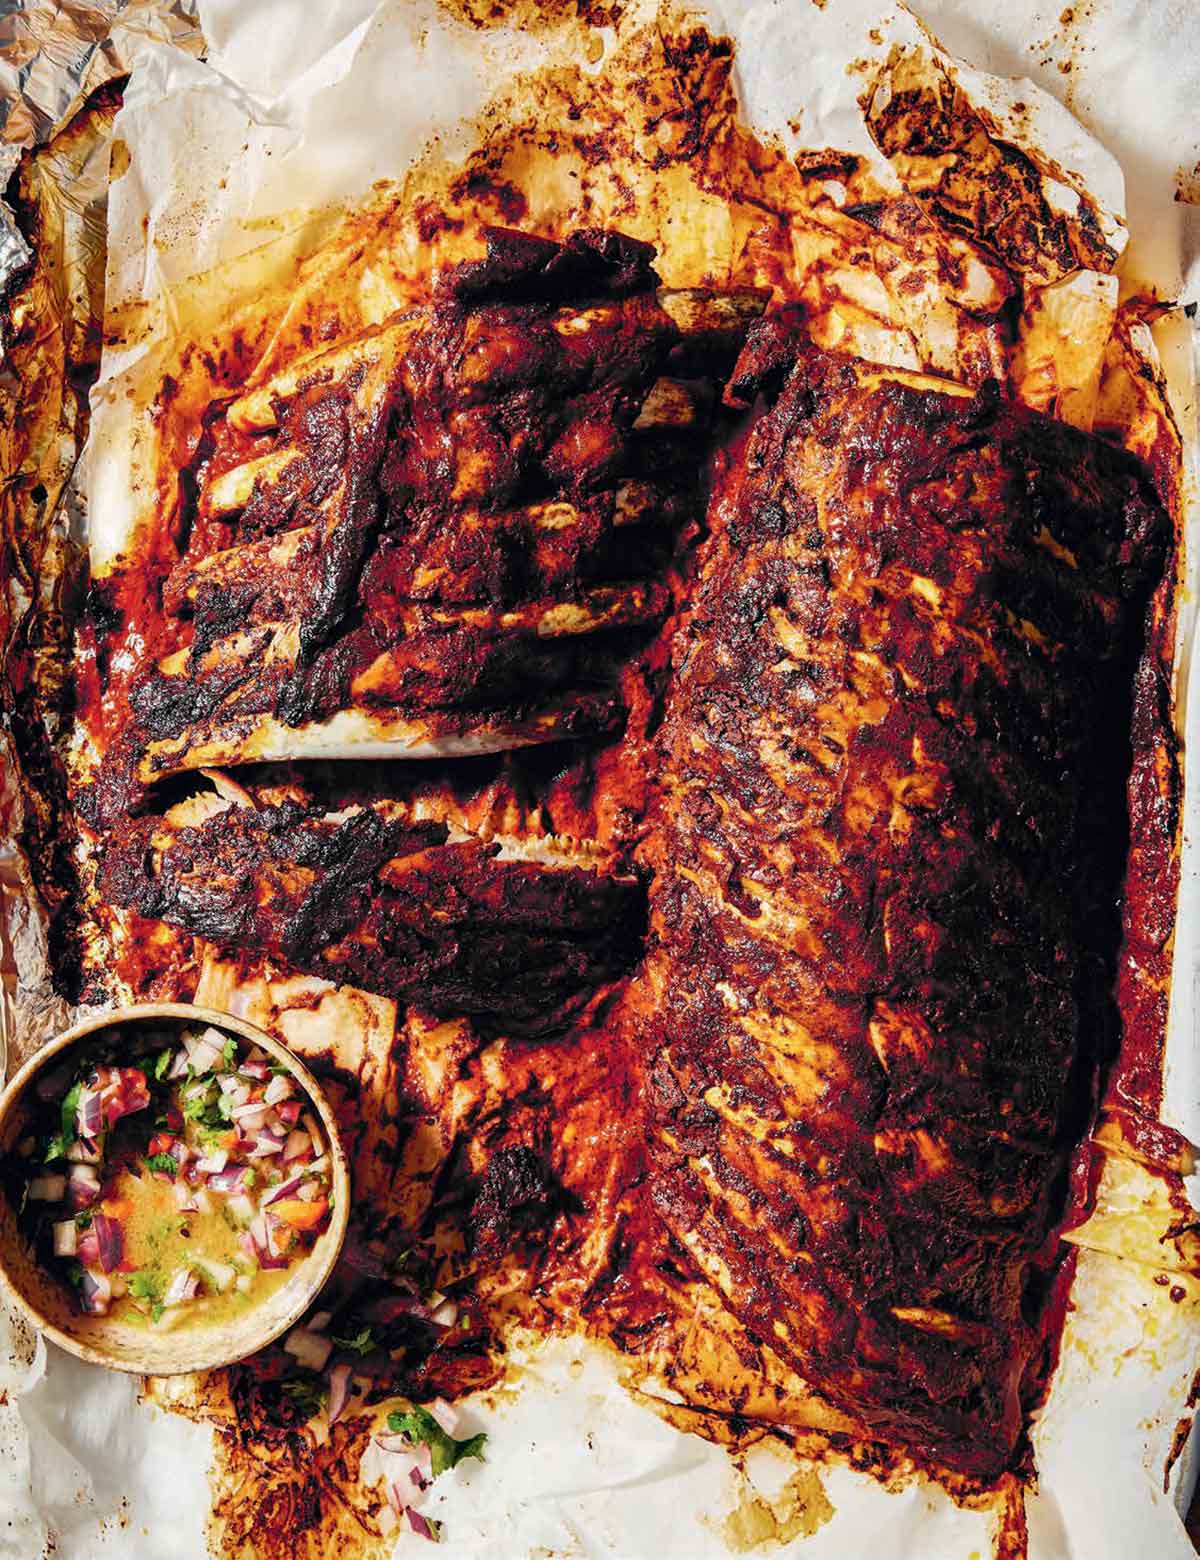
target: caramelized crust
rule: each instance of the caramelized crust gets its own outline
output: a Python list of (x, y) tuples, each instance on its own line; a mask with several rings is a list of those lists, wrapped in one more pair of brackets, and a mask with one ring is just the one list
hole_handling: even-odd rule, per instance
[[(105, 763), (96, 815), (108, 830), (100, 888), (108, 903), (195, 934), (230, 954), (399, 1000), (412, 1016), (470, 1017), (488, 1042), (480, 1133), (450, 1132), (479, 1182), (462, 1210), (477, 1278), (528, 1258), (541, 1304), (664, 1366), (694, 1410), (821, 1428), (987, 1482), (1019, 1458), (1024, 1385), (1046, 1309), (1069, 1154), (1087, 1128), (1098, 1079), (1117, 1049), (1118, 902), (1129, 841), (1125, 789), (1145, 734), (1133, 715), (1149, 602), (1170, 544), (1170, 526), (1135, 459), (997, 394), (816, 350), (790, 308), (751, 328), (726, 392), (730, 406), (769, 402), (721, 469), (706, 540), (689, 560), (671, 534), (694, 512), (713, 387), (762, 298), (657, 291), (644, 246), (598, 233), (561, 246), (494, 232), (487, 261), (458, 270), (431, 309), (288, 368), (229, 403), (201, 488), (191, 545), (163, 588), (180, 643), (132, 689), (133, 727)], [(638, 718), (563, 788), (549, 756), (510, 832), (439, 806), (435, 784), (416, 807), (377, 785), (247, 791), (227, 777), (156, 818), (127, 816), (156, 777), (208, 765), (335, 757), (450, 757), (603, 734), (620, 725), (632, 693)], [(621, 815), (604, 844), (541, 833), (560, 804), (581, 836)], [(626, 867), (639, 836), (641, 879)]]
[(108, 900), (230, 947), (267, 955), (301, 971), (410, 1002), (433, 1013), (464, 1013), (514, 1034), (561, 1030), (600, 985), (622, 974), (639, 955), (644, 922), (643, 893), (636, 879), (613, 871), (611, 861), (561, 842), (472, 839), (437, 822), (411, 822), (388, 807), (357, 807), (326, 816), (289, 802), (261, 807), (216, 804), (200, 822), (137, 818), (117, 835), (106, 854), (102, 888)]
[(1114, 449), (989, 394), (941, 394), (805, 347), (780, 323), (754, 332), (734, 384), (779, 395), (755, 427), (719, 504), (691, 610), (676, 639), (653, 834), (646, 1043), (652, 1050), (649, 1124), (654, 1206), (736, 1315), (870, 1432), (976, 1474), (998, 1472), (1021, 1429), (1020, 1382), (1039, 1308), (1038, 1254), (1060, 1213), (1065, 1155), (1083, 1128), (1097, 1065), (1116, 1040), (1111, 986), (1119, 934), (1114, 908), (1123, 871), (1131, 693), (1149, 594), (1161, 568), (1170, 530), (1136, 463)]
[(494, 751), (612, 729), (622, 715), (617, 690), (622, 663), (667, 617), (671, 599), (662, 582), (680, 520), (702, 508), (697, 484), (719, 376), (730, 364), (765, 294), (659, 289), (650, 246), (608, 231), (577, 232), (562, 244), (492, 228), (486, 258), (448, 272), (428, 309), (398, 315), (353, 340), (314, 353), (211, 411), (187, 551), (163, 583), (167, 653), (138, 676), (128, 694), (132, 721), (108, 758), (96, 800), (102, 820), (115, 823), (157, 779), (184, 769), (273, 758), (332, 756), (364, 737), (382, 753), (413, 756)]

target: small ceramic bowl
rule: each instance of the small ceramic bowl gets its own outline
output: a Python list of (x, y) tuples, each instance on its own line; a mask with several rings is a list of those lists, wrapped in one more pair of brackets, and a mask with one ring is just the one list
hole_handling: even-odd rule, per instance
[(122, 1008), (88, 1019), (42, 1047), (15, 1075), (0, 1096), (0, 1158), (13, 1151), (27, 1119), (28, 1092), (40, 1075), (97, 1032), (152, 1026), (157, 1030), (211, 1025), (266, 1050), (294, 1079), (317, 1112), (328, 1140), (333, 1203), (329, 1225), (279, 1289), (237, 1319), (204, 1326), (197, 1323), (163, 1332), (101, 1316), (84, 1315), (79, 1311), (70, 1287), (38, 1261), (17, 1224), (16, 1212), (5, 1193), (0, 1190), (0, 1287), (27, 1319), (61, 1347), (86, 1361), (117, 1370), (146, 1375), (173, 1375), (212, 1369), (240, 1360), (278, 1337), (300, 1319), (330, 1276), (345, 1237), (350, 1207), (349, 1171), (330, 1103), (309, 1070), (278, 1042), (241, 1018), (192, 1005), (155, 1003)]

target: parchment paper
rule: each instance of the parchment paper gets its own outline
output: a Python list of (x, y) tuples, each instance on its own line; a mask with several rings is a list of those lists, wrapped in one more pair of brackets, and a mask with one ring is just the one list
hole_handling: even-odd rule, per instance
[[(325, 208), (397, 175), (435, 133), (453, 153), (460, 128), (506, 72), (537, 63), (538, 39), (471, 30), (422, 5), (359, 0), (201, 0), (207, 62), (145, 39), (118, 126), (130, 163), (112, 187), (108, 300), (156, 299), (164, 334), (171, 327), (171, 287), (267, 241), (293, 253), (312, 246)], [(725, 1524), (734, 1510), (787, 1522), (797, 1504), (784, 1488), (795, 1467), (763, 1446), (739, 1472), (721, 1450), (672, 1430), (620, 1388), (608, 1361), (573, 1344), (540, 1351), (497, 1406), (467, 1405), (467, 1424), (492, 1431), (488, 1461), (439, 1480), (428, 1515), (446, 1518), (448, 1555), (707, 1558), (729, 1554)], [(1028, 1511), (1034, 1560), (1190, 1555), (1173, 1497), (1187, 1481), (1182, 1458), (1166, 1493), (1163, 1468), (1196, 1367), (1200, 1285), (1185, 1273), (1159, 1285), (1150, 1267), (1083, 1251), (1053, 1388), (1034, 1435), (1042, 1481)], [(1094, 4), (1079, 18), (1071, 47), (1061, 45), (1060, 6), (943, 3), (924, 6), (925, 21), (974, 66), (1037, 78), (1079, 110), (1119, 164), (1026, 82), (1007, 97), (1038, 105), (1033, 125), (1117, 212), (1127, 205), (1133, 234), (1130, 271), (1171, 296), (1198, 278), (1196, 214), (1175, 203), (1176, 175), (1195, 164), (1200, 75), (1200, 14), (1187, 5)], [(29, 1369), (10, 1374), (0, 1427), (7, 1448), (0, 1488), (12, 1520), (0, 1524), (0, 1558), (28, 1560), (53, 1533), (61, 1560), (202, 1558), (209, 1431), (134, 1405), (134, 1385), (28, 1345)], [(881, 8), (859, 0), (817, 8), (796, 0), (715, 0), (709, 15), (738, 40), (743, 100), (755, 126), (805, 144), (871, 152), (845, 65), (866, 52)], [(831, 1514), (815, 1534), (771, 1551), (812, 1560), (881, 1555), (903, 1560), (961, 1560), (989, 1552), (996, 1514), (958, 1509), (939, 1491), (915, 1484), (893, 1494), (846, 1468), (821, 1474)], [(100, 560), (131, 501), (129, 455), (139, 440), (120, 393), (125, 380), (148, 367), (114, 345), (97, 392), (90, 483), (93, 549)], [(1167, 1078), (1166, 1119), (1200, 1140), (1200, 1044), (1195, 1029), (1197, 863), (1192, 849), (1185, 862), (1187, 881)], [(1184, 427), (1195, 432), (1189, 339), (1178, 325), (1160, 340)], [(874, 49), (914, 25), (891, 13)], [(424, 1554), (423, 1540), (406, 1534), (396, 1553)], [(1003, 109), (1004, 89), (970, 78)], [(1194, 824), (1200, 797), (1189, 788), (1189, 823)], [(826, 1514), (809, 1494), (807, 1516)]]

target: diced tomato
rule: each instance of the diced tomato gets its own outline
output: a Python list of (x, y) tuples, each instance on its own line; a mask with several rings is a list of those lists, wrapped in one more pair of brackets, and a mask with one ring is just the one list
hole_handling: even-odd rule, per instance
[(147, 1152), (150, 1157), (170, 1152), (176, 1140), (174, 1134), (163, 1132), (155, 1132), (150, 1139)]
[(293, 1229), (308, 1230), (315, 1228), (329, 1210), (327, 1200), (308, 1202), (298, 1199), (284, 1199), (275, 1203), (270, 1211)]
[(285, 1100), (278, 1104), (275, 1108), (281, 1120), (289, 1126), (294, 1126), (298, 1120), (303, 1107), (301, 1100)]
[(177, 1135), (182, 1133), (184, 1128), (184, 1119), (181, 1112), (176, 1106), (172, 1105), (166, 1111), (167, 1124), (171, 1131)]
[(94, 1085), (101, 1095), (104, 1126), (111, 1127), (124, 1116), (146, 1108), (150, 1103), (150, 1094), (144, 1073), (138, 1068), (98, 1067), (95, 1072)]

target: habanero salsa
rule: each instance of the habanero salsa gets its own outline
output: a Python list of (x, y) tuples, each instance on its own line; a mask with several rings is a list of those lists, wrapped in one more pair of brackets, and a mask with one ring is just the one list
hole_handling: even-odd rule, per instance
[(208, 1026), (182, 1032), (146, 1030), (131, 1041), (128, 1031), (101, 1031), (86, 1043), (86, 1063), (52, 1069), (31, 1090), (35, 1108), (4, 1174), (22, 1226), (41, 1261), (74, 1285), (83, 1312), (156, 1328), (221, 1322), (270, 1296), (328, 1225), (331, 1203), (330, 1163), (325, 1135), (297, 1082), (266, 1053)]

